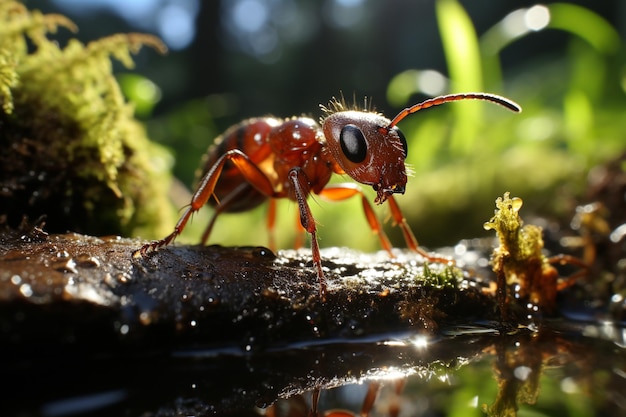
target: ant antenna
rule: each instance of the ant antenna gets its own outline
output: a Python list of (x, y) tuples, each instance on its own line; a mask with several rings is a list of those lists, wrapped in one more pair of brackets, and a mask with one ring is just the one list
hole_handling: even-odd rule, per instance
[(516, 103), (504, 97), (492, 94), (484, 93), (460, 93), (458, 94), (453, 94), (440, 96), (429, 99), (406, 108), (396, 115), (385, 129), (390, 129), (407, 116), (423, 109), (440, 105), (448, 102), (464, 100), (482, 100), (489, 101), (502, 106), (514, 112), (521, 112), (521, 107)]

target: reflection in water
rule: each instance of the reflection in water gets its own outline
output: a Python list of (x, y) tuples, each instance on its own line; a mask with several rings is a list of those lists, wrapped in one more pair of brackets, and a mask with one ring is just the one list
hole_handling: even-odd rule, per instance
[(580, 324), (559, 320), (542, 323), (538, 331), (523, 327), (502, 335), (489, 323), (475, 327), (441, 329), (437, 337), (412, 333), (379, 335), (358, 339), (344, 339), (282, 347), (245, 353), (242, 349), (221, 349), (200, 346), (165, 354), (125, 354), (88, 356), (55, 349), (46, 352), (45, 358), (39, 353), (23, 352), (3, 366), (3, 377), (12, 384), (3, 391), (4, 403), (1, 415), (40, 415), (46, 417), (77, 415), (177, 416), (186, 415), (297, 417), (310, 415), (312, 409), (322, 416), (335, 417), (355, 415), (386, 416), (516, 416), (519, 411), (536, 416), (626, 416), (626, 357), (623, 328), (613, 324)]
[[(626, 414), (626, 357), (621, 340), (609, 341), (580, 338), (581, 329), (566, 329), (560, 322), (554, 328), (534, 332), (526, 329), (502, 336), (486, 335), (480, 342), (467, 340), (467, 346), (491, 339), (470, 357), (463, 357), (463, 348), (455, 361), (435, 360), (426, 367), (410, 361), (408, 352), (388, 350), (387, 354), (395, 354), (407, 360), (404, 367), (379, 368), (372, 379), (372, 373), (336, 388), (330, 380), (321, 391), (306, 392), (278, 401), (263, 413), (272, 417), (291, 416), (310, 416), (312, 411), (328, 417), (360, 415), (408, 416), (413, 415), (480, 416), (516, 416), (520, 409), (535, 415), (617, 416)], [(383, 345), (396, 347), (400, 346), (437, 351), (452, 341), (445, 339), (426, 347), (421, 338), (412, 337)]]

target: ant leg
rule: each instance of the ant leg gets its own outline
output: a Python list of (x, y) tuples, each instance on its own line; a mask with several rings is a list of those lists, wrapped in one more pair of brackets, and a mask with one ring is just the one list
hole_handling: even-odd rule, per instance
[(208, 225), (205, 229), (201, 237), (200, 244), (204, 246), (206, 243), (212, 231), (214, 225), (218, 216), (223, 210), (219, 210), (219, 208), (223, 206), (220, 206), (222, 205), (216, 207), (213, 216), (212, 216)]
[[(275, 224), (277, 207), (277, 203), (276, 199), (270, 199), (268, 208), (267, 219), (267, 225), (269, 240), (269, 248), (274, 251), (276, 249), (275, 234)], [(300, 218), (298, 214), (296, 225), (296, 237), (294, 245), (295, 248), (299, 248), (303, 247), (304, 241), (304, 234), (307, 232), (303, 228), (300, 222)]]
[(260, 169), (250, 160), (248, 156), (238, 149), (233, 149), (221, 156), (204, 176), (193, 196), (190, 204), (176, 225), (173, 232), (161, 240), (154, 241), (143, 246), (132, 254), (134, 258), (145, 256), (149, 251), (157, 249), (170, 243), (181, 233), (192, 214), (204, 206), (213, 194), (215, 187), (226, 162), (230, 161), (237, 167), (248, 183), (255, 187), (258, 191), (267, 196), (271, 196), (275, 193), (270, 181)]
[(356, 184), (348, 183), (328, 186), (322, 190), (319, 194), (321, 197), (331, 201), (339, 201), (348, 199), (356, 195), (360, 195), (365, 216), (371, 229), (378, 237), (384, 250), (388, 252), (391, 257), (394, 257), (392, 250), (392, 246), (383, 229), (381, 224), (376, 215), (371, 205), (362, 191)]
[(306, 231), (303, 227), (298, 216), (296, 223), (296, 234), (294, 242), (294, 248), (297, 249), (304, 247), (304, 243)]
[(139, 249), (133, 252), (132, 257), (135, 258), (140, 258), (146, 255), (149, 251), (157, 249), (170, 243), (181, 233), (190, 217), (195, 211), (192, 206), (189, 206), (179, 220), (175, 226), (174, 231), (164, 238), (160, 240), (154, 241), (144, 245)]
[(376, 398), (379, 392), (382, 384), (378, 381), (372, 381), (369, 385), (366, 395), (364, 398), (360, 413), (360, 416), (367, 417), (372, 409), (376, 400)]
[(319, 417), (318, 410), (318, 406), (321, 390), (321, 388), (317, 387), (315, 387), (312, 392), (311, 397), (311, 407), (309, 413), (309, 417)]
[(389, 202), (391, 213), (394, 223), (400, 227), (403, 233), (407, 246), (412, 250), (418, 253), (430, 262), (449, 264), (452, 260), (444, 257), (434, 256), (430, 255), (420, 247), (417, 240), (414, 235), (394, 198), (390, 195), (386, 200)]
[(209, 223), (202, 235), (200, 241), (201, 245), (205, 245), (211, 233), (217, 218), (220, 214), (228, 210), (232, 203), (237, 201), (246, 192), (249, 187), (249, 183), (243, 183), (232, 191), (228, 193), (225, 197), (221, 198), (218, 205), (214, 207), (215, 212), (211, 218)]
[(402, 378), (395, 382), (394, 397), (390, 402), (389, 409), (389, 417), (398, 417), (401, 411), (400, 406), (401, 395), (404, 388), (406, 384), (406, 378)]
[(580, 259), (570, 255), (560, 254), (548, 258), (547, 261), (551, 264), (561, 264), (559, 265), (572, 264), (582, 269), (563, 279), (558, 283), (557, 287), (557, 291), (560, 291), (571, 286), (579, 279), (589, 274), (591, 268), (586, 262)]
[(268, 206), (267, 219), (266, 227), (268, 231), (268, 236), (269, 248), (274, 252), (276, 248), (275, 237), (275, 224), (277, 207), (276, 206), (277, 204), (275, 199), (270, 199)]
[(292, 183), (295, 194), (295, 198), (298, 204), (300, 216), (300, 222), (302, 226), (311, 236), (311, 241), (312, 257), (313, 263), (316, 269), (320, 287), (320, 297), (324, 302), (326, 293), (326, 282), (322, 267), (320, 251), (318, 246), (316, 224), (307, 201), (307, 197), (310, 191), (308, 181), (301, 169), (297, 167), (291, 169), (288, 174), (289, 179)]

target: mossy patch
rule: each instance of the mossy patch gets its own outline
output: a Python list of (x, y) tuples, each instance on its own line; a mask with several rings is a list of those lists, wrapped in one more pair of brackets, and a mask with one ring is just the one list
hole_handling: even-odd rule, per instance
[(46, 230), (62, 232), (69, 230), (93, 234), (140, 234), (147, 237), (160, 236), (171, 212), (162, 208), (170, 206), (166, 198), (169, 180), (167, 153), (149, 142), (143, 127), (134, 117), (132, 105), (126, 102), (112, 71), (111, 56), (128, 68), (134, 65), (131, 54), (136, 53), (145, 45), (164, 53), (166, 49), (158, 38), (142, 34), (116, 34), (85, 45), (73, 38), (63, 48), (48, 36), (61, 28), (77, 31), (75, 25), (64, 16), (31, 11), (19, 2), (0, 0), (0, 145), (3, 151), (0, 157), (0, 215), (5, 223), (16, 225), (25, 217), (31, 221), (45, 215)]

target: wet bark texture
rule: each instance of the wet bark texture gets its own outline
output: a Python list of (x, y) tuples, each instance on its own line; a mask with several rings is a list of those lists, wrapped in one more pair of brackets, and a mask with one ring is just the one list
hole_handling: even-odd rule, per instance
[[(274, 399), (318, 385), (335, 384), (364, 376), (378, 366), (402, 366), (409, 358), (391, 355), (378, 365), (371, 338), (415, 329), (432, 334), (475, 319), (493, 319), (494, 303), (474, 281), (445, 274), (443, 265), (432, 265), (425, 270), (418, 255), (400, 253), (392, 260), (386, 254), (370, 255), (343, 249), (329, 249), (322, 252), (328, 279), (327, 301), (321, 302), (316, 274), (310, 263), (310, 250), (273, 253), (265, 248), (236, 248), (173, 245), (136, 260), (131, 255), (144, 241), (116, 238), (97, 238), (74, 234), (48, 235), (36, 227), (24, 233), (4, 233), (0, 241), (0, 344), (3, 350), (0, 361), (8, 379), (13, 381), (9, 404), (24, 411), (24, 401), (43, 414), (56, 414), (57, 399), (104, 392), (113, 395), (143, 399), (152, 405), (133, 402), (143, 412), (147, 409), (168, 410), (165, 416), (202, 407), (204, 411), (271, 403)], [(445, 348), (418, 359), (427, 368), (431, 361), (454, 361), (458, 353)], [(470, 356), (480, 351), (480, 344), (466, 345)], [(456, 348), (467, 342), (456, 338)], [(190, 387), (205, 387), (201, 394)]]
[(150, 346), (200, 344), (213, 347), (237, 347), (246, 350), (280, 346), (285, 343), (334, 338), (349, 338), (418, 327), (432, 333), (439, 327), (474, 318), (485, 319), (494, 303), (473, 281), (445, 275), (443, 265), (430, 265), (425, 272), (420, 256), (400, 253), (395, 260), (384, 254), (368, 255), (344, 249), (329, 249), (323, 253), (329, 287), (326, 302), (320, 302), (318, 281), (312, 267), (309, 250), (281, 252), (277, 255), (263, 247), (171, 246), (135, 260), (130, 254), (144, 242), (136, 240), (116, 238), (97, 238), (73, 234), (49, 236), (36, 228), (27, 233), (5, 236), (0, 245), (0, 301), (3, 342), (66, 345), (86, 344), (98, 349), (110, 346)]

